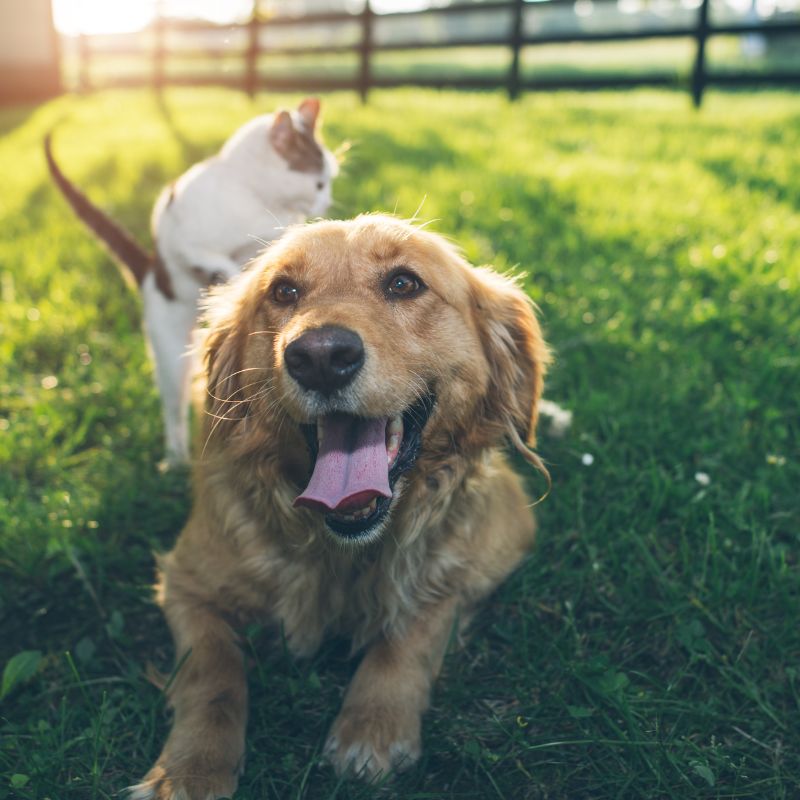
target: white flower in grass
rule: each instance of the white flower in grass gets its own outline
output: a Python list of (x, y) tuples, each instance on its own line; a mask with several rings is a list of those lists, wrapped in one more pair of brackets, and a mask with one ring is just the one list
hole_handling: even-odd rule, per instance
[(581, 461), (584, 466), (591, 466), (594, 462), (594, 456), (590, 453), (583, 453), (581, 457)]
[(767, 463), (774, 466), (784, 466), (786, 462), (786, 457), (781, 455), (775, 454), (767, 454), (766, 459)]
[(709, 475), (704, 472), (699, 471), (695, 473), (694, 478), (701, 486), (707, 486), (711, 483), (711, 479)]

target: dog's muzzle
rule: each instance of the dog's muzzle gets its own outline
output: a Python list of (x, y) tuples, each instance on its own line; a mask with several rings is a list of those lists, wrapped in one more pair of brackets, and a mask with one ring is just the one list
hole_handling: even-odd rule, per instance
[(284, 360), (288, 373), (303, 389), (317, 392), (326, 397), (343, 388), (351, 382), (364, 364), (365, 356), (363, 341), (356, 332), (338, 326), (326, 325), (305, 332), (289, 344), (284, 350)]

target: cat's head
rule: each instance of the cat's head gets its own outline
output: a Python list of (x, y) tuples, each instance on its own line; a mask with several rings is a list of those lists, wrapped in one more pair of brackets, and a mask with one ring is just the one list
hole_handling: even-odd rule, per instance
[(321, 102), (315, 98), (305, 98), (294, 111), (280, 110), (273, 115), (269, 133), (269, 142), (275, 152), (285, 163), (288, 172), (285, 190), (289, 192), (301, 211), (308, 217), (324, 216), (332, 201), (332, 181), (338, 171), (337, 159), (324, 145), (318, 135), (318, 121)]

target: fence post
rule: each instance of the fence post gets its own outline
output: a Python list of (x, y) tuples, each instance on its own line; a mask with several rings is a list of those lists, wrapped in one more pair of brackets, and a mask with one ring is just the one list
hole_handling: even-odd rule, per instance
[(362, 103), (366, 103), (371, 83), (371, 76), (370, 63), (372, 47), (373, 21), (373, 12), (371, 6), (370, 0), (365, 0), (364, 7), (362, 13), (362, 38), (360, 48), (360, 66), (358, 84), (358, 88)]
[(520, 90), (520, 55), (522, 44), (522, 37), (524, 0), (516, 0), (513, 12), (512, 24), (510, 34), (510, 45), (512, 53), (512, 57), (508, 80), (508, 92), (510, 100), (515, 100), (519, 96)]
[(90, 55), (91, 57), (89, 42), (87, 35), (82, 31), (78, 38), (78, 55), (79, 59), (78, 86), (80, 92), (85, 93), (91, 91), (90, 64)]
[(697, 45), (695, 61), (692, 76), (692, 84), (691, 88), (693, 101), (695, 108), (700, 108), (706, 81), (705, 62), (705, 52), (709, 29), (708, 22), (709, 0), (703, 0), (698, 10), (697, 24), (695, 36)]
[(260, 21), (259, 12), (259, 0), (253, 0), (253, 6), (251, 15), (248, 26), (249, 40), (247, 49), (245, 52), (245, 89), (251, 98), (255, 95), (258, 85), (258, 66), (259, 44)]
[(152, 78), (155, 91), (159, 92), (163, 89), (165, 77), (164, 72), (165, 46), (165, 21), (163, 13), (163, 0), (157, 0), (155, 7), (155, 18), (153, 24), (154, 39), (153, 42), (153, 74)]

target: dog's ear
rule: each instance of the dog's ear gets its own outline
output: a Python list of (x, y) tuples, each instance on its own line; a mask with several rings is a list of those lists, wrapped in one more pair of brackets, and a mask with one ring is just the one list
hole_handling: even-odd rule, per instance
[(244, 399), (241, 395), (241, 383), (239, 379), (241, 356), (240, 338), (235, 324), (230, 326), (218, 326), (208, 332), (206, 340), (206, 359), (207, 385), (209, 400), (207, 405), (210, 413), (216, 418), (243, 419), (245, 410), (241, 408)]
[(233, 284), (219, 287), (209, 294), (203, 318), (208, 325), (204, 341), (204, 357), (206, 369), (207, 389), (205, 408), (207, 419), (208, 438), (219, 435), (224, 441), (247, 415), (249, 404), (243, 389), (242, 371), (251, 311), (249, 298), (248, 275), (234, 279)]
[(550, 355), (542, 335), (532, 302), (514, 280), (502, 276), (487, 268), (472, 270), (474, 315), (490, 373), (489, 387), (483, 402), (483, 415), (486, 423), (493, 426), (499, 425), (514, 447), (530, 462), (546, 474), (546, 469), (534, 451), (538, 404), (542, 392), (545, 372), (550, 361)]

